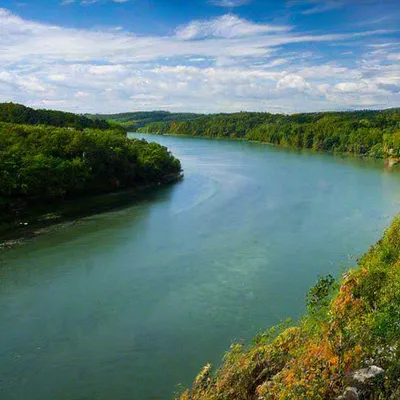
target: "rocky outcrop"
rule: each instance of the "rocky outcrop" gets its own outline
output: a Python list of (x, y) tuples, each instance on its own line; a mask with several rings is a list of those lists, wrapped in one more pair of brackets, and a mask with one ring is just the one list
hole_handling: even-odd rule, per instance
[(373, 365), (372, 366), (355, 371), (352, 375), (352, 380), (359, 385), (362, 385), (367, 384), (379, 377), (383, 375), (384, 371), (383, 369), (377, 366)]
[(337, 400), (359, 400), (360, 398), (358, 389), (354, 387), (347, 387), (342, 395), (337, 398)]
[(372, 398), (373, 393), (380, 389), (383, 383), (384, 371), (383, 369), (374, 365), (355, 371), (349, 375), (348, 384), (343, 394), (336, 399), (339, 400), (368, 400)]

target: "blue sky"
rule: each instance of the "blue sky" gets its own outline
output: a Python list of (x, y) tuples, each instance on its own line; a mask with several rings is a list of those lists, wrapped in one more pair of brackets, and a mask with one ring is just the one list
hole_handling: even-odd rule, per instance
[(173, 111), (224, 112), (247, 110), (291, 113), (307, 111), (400, 107), (400, 0), (74, 0), (0, 0), (0, 101), (14, 101), (38, 108), (51, 108), (82, 112), (114, 112), (162, 109)]

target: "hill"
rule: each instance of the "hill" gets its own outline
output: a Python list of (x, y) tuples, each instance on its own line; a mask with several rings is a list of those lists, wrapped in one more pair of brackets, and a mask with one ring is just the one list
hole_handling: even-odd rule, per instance
[(136, 112), (131, 112), (115, 114), (86, 114), (85, 116), (92, 119), (104, 120), (113, 123), (121, 124), (128, 130), (134, 131), (149, 124), (156, 122), (162, 122), (181, 121), (192, 120), (201, 117), (203, 114), (185, 113), (171, 113), (167, 111), (152, 111), (148, 112), (144, 111), (140, 111)]
[(18, 104), (12, 103), (0, 103), (0, 122), (31, 125), (45, 125), (57, 127), (66, 127), (78, 129), (106, 129), (117, 128), (103, 120), (97, 119), (91, 119), (84, 116), (72, 113), (52, 110), (46, 110), (42, 109), (38, 110)]

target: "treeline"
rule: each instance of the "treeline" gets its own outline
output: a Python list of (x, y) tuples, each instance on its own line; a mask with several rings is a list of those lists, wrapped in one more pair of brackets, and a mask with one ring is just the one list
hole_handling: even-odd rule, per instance
[(115, 123), (124, 126), (127, 130), (134, 131), (149, 124), (156, 122), (162, 122), (181, 121), (192, 120), (201, 117), (203, 114), (185, 113), (171, 113), (167, 111), (141, 111), (137, 112), (131, 112), (115, 114), (87, 114), (87, 118), (105, 120), (111, 123)]
[(139, 131), (150, 133), (171, 134), (253, 140), (287, 147), (304, 148), (323, 151), (346, 153), (379, 157), (390, 155), (400, 157), (400, 109), (389, 109), (381, 111), (368, 111), (312, 113), (289, 115), (262, 113), (244, 113), (210, 115), (187, 121), (161, 122), (150, 124)]
[(221, 114), (202, 116), (193, 120), (181, 121), (177, 121), (157, 122), (149, 124), (143, 128), (139, 129), (140, 132), (149, 133), (171, 134), (199, 136), (227, 138), (244, 138), (249, 131), (263, 123), (270, 121), (274, 116), (273, 114), (263, 113), (252, 113), (244, 112), (235, 114)]
[(104, 120), (87, 118), (86, 116), (66, 112), (50, 110), (36, 110), (19, 104), (11, 103), (0, 103), (0, 122), (5, 122), (9, 123), (33, 125), (48, 125), (56, 127), (67, 127), (77, 129), (100, 129), (102, 130), (114, 128), (113, 129), (119, 128), (115, 125), (111, 124)]
[(114, 191), (121, 189), (161, 182), (169, 176), (180, 172), (181, 168), (180, 162), (164, 147), (155, 143), (148, 143), (144, 140), (130, 140), (124, 135), (115, 131), (93, 130), (82, 131), (44, 126), (35, 126), (0, 123), (0, 221), (12, 220), (18, 215), (25, 212), (31, 205), (55, 202), (70, 198)]

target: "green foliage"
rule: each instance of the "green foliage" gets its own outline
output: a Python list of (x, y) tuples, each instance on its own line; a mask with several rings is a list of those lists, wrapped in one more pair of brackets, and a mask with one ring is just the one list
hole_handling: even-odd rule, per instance
[(395, 339), (400, 337), (400, 299), (396, 299), (396, 303), (388, 305), (377, 313), (374, 320), (373, 330), (373, 334), (385, 341), (393, 342)]
[(334, 112), (285, 115), (262, 113), (251, 113), (245, 112), (233, 114), (223, 114), (204, 116), (195, 119), (184, 121), (162, 122), (152, 123), (141, 129), (142, 132), (153, 133), (240, 139), (264, 142), (285, 147), (305, 148), (320, 151), (325, 151), (358, 155), (365, 155), (379, 158), (389, 155), (400, 157), (400, 108), (380, 111)]
[(19, 104), (9, 103), (0, 103), (0, 121), (9, 123), (35, 125), (48, 125), (58, 127), (68, 127), (82, 130), (87, 128), (104, 130), (113, 128), (118, 129), (115, 125), (113, 126), (103, 120), (97, 119), (90, 119), (84, 116), (65, 112), (49, 110), (36, 110)]
[(275, 117), (271, 114), (261, 113), (249, 113), (248, 112), (235, 114), (221, 114), (205, 116), (186, 121), (158, 122), (151, 124), (140, 130), (144, 132), (155, 133), (165, 133), (181, 135), (203, 136), (207, 137), (226, 138), (244, 138), (249, 131), (270, 118)]
[(285, 320), (274, 326), (270, 328), (266, 331), (263, 331), (257, 334), (253, 339), (253, 343), (256, 345), (268, 344), (270, 343), (280, 335), (285, 329), (289, 327), (292, 322), (293, 321), (289, 318)]
[(0, 221), (13, 219), (19, 214), (27, 210), (30, 205), (45, 202), (53, 202), (69, 198), (113, 191), (124, 188), (161, 182), (169, 175), (176, 174), (181, 170), (180, 162), (164, 147), (155, 143), (148, 143), (144, 140), (130, 139), (117, 131), (89, 130), (80, 131), (67, 128), (57, 128), (46, 126), (35, 126), (0, 123)]
[(321, 308), (326, 307), (329, 303), (329, 297), (332, 293), (336, 285), (336, 282), (333, 276), (330, 274), (324, 277), (319, 277), (317, 283), (311, 288), (307, 294), (307, 308), (310, 313), (313, 313), (320, 310)]
[(201, 116), (201, 114), (185, 113), (171, 113), (167, 111), (150, 111), (148, 112), (140, 111), (138, 112), (133, 112), (114, 114), (96, 114), (92, 115), (88, 114), (86, 116), (92, 119), (105, 120), (110, 123), (116, 123), (122, 125), (128, 130), (135, 131), (151, 123), (177, 121), (183, 121), (195, 119)]
[(400, 157), (400, 130), (391, 135), (387, 135), (389, 134), (384, 135), (384, 142), (383, 140), (384, 145), (384, 149), (386, 153), (392, 156), (396, 157)]

